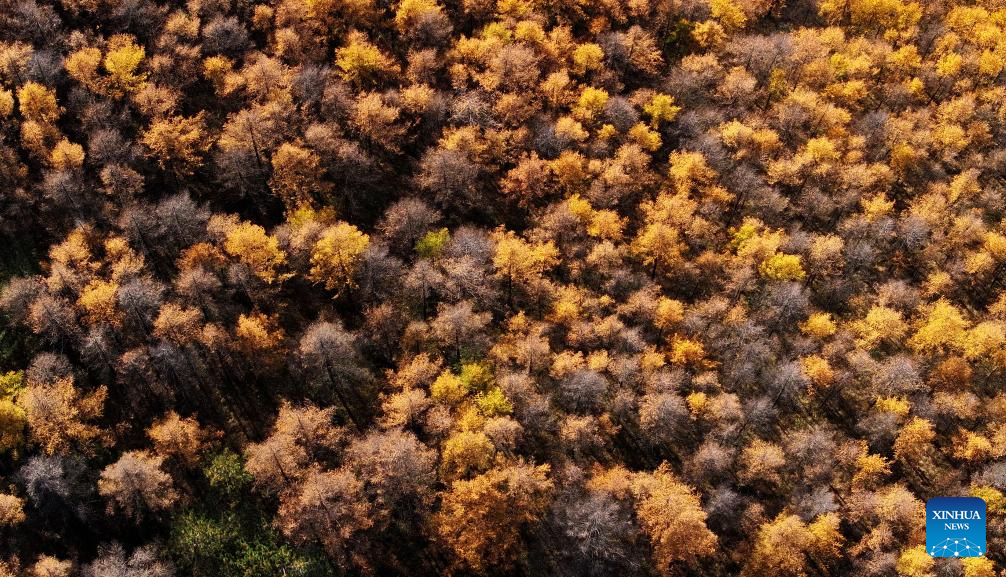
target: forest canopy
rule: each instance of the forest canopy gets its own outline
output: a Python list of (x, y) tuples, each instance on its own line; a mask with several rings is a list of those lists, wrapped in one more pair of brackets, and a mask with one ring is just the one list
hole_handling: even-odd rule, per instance
[[(1006, 2), (870, 0), (0, 0), (0, 577), (249, 577), (355, 575), (870, 577), (993, 577), (1006, 574), (1006, 390)], [(988, 555), (963, 559), (931, 558), (925, 547), (925, 501), (934, 496), (980, 496), (988, 506)]]

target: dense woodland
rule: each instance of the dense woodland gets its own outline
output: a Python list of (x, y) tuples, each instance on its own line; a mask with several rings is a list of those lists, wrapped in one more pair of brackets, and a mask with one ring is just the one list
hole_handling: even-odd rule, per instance
[[(430, 575), (486, 576), (996, 577), (1006, 566), (1006, 103), (1006, 1), (835, 0), (0, 0), (0, 577), (266, 577)], [(924, 502), (932, 496), (985, 498), (989, 510), (988, 556), (933, 560), (924, 549)]]

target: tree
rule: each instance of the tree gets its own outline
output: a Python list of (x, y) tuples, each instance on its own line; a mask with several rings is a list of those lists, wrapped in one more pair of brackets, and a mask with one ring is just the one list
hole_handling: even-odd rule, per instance
[(592, 491), (582, 494), (571, 486), (553, 505), (551, 525), (556, 527), (561, 536), (560, 542), (548, 546), (551, 554), (557, 557), (559, 569), (563, 575), (587, 575), (594, 577), (611, 574), (614, 570), (623, 570), (627, 575), (639, 570), (640, 561), (636, 535), (638, 529), (633, 521), (631, 509), (626, 507), (611, 495), (598, 491)]
[(16, 395), (23, 390), (25, 385), (24, 373), (20, 371), (12, 371), (0, 376), (0, 451), (4, 452), (20, 450), (25, 440), (26, 416), (24, 410), (16, 404)]
[(54, 90), (36, 82), (26, 82), (18, 91), (17, 96), (20, 114), (27, 120), (46, 125), (54, 123), (59, 117), (61, 113)]
[(535, 466), (522, 463), (517, 463), (501, 468), (495, 468), (470, 480), (455, 480), (444, 495), (440, 510), (434, 517), (435, 529), (438, 536), (457, 558), (475, 571), (512, 566), (520, 549), (522, 528), (540, 520), (550, 503), (553, 484), (548, 478), (550, 468), (546, 465)]
[(806, 275), (799, 256), (777, 253), (768, 258), (759, 265), (759, 272), (762, 276), (771, 280), (794, 281), (799, 281), (804, 279)]
[(530, 243), (501, 227), (493, 233), (492, 237), (496, 245), (493, 261), (497, 276), (504, 279), (509, 300), (512, 304), (513, 292), (517, 287), (526, 286), (530, 291), (543, 280), (543, 276), (559, 263), (559, 252), (552, 241), (541, 243)]
[(425, 152), (420, 162), (420, 169), (416, 177), (416, 182), (421, 189), (431, 192), (439, 205), (467, 209), (479, 204), (482, 199), (479, 193), (481, 167), (461, 151), (437, 147), (429, 149)]
[[(165, 542), (180, 574), (202, 577), (439, 574), (669, 575), (815, 577), (924, 575), (991, 577), (1000, 558), (929, 563), (920, 551), (922, 495), (969, 492), (988, 501), (992, 542), (1006, 534), (1006, 423), (1006, 190), (1006, 3), (902, 0), (242, 0), (0, 0), (0, 455), (1, 574), (22, 577), (48, 554), (47, 571), (90, 577), (165, 573), (153, 548), (131, 559), (138, 542)], [(98, 547), (115, 533), (125, 548)]]
[(688, 430), (690, 415), (681, 398), (673, 393), (657, 393), (644, 395), (641, 399), (639, 410), (639, 419), (641, 427), (655, 445), (660, 445), (682, 439)]
[(323, 460), (331, 456), (343, 443), (343, 429), (333, 426), (334, 408), (320, 409), (312, 405), (298, 407), (284, 401), (281, 406), (271, 433), (263, 442), (248, 445), (245, 449), (246, 460), (245, 468), (257, 485), (267, 493), (278, 493), (291, 490), (295, 483), (306, 474), (308, 465), (315, 460)]
[(653, 559), (658, 570), (664, 575), (675, 575), (674, 566), (678, 561), (694, 566), (701, 558), (710, 556), (716, 551), (717, 537), (705, 525), (707, 514), (702, 510), (699, 500), (690, 487), (682, 483), (671, 473), (668, 465), (664, 464), (650, 475), (640, 475), (634, 482), (633, 490), (636, 495), (636, 512), (643, 530), (648, 534), (653, 550)]
[(807, 560), (804, 554), (812, 545), (815, 537), (799, 517), (783, 513), (770, 522), (766, 522), (758, 531), (753, 552), (744, 567), (742, 575), (754, 577), (773, 575), (779, 575), (789, 577), (802, 577), (806, 575)]
[(963, 317), (960, 311), (946, 300), (942, 299), (934, 303), (925, 323), (909, 338), (908, 343), (914, 350), (925, 353), (939, 351), (960, 339), (970, 325)]
[(276, 318), (265, 315), (259, 312), (254, 312), (248, 315), (239, 315), (234, 333), (238, 347), (242, 352), (250, 358), (258, 357), (263, 363), (272, 364), (283, 351), (283, 343), (286, 337)]
[(79, 170), (83, 165), (85, 158), (85, 153), (82, 145), (70, 142), (68, 139), (64, 138), (56, 144), (51, 153), (50, 161), (54, 169), (64, 171), (70, 171)]
[(917, 460), (927, 452), (931, 442), (936, 437), (931, 421), (916, 417), (904, 425), (898, 434), (893, 447), (895, 457), (899, 460)]
[(244, 195), (260, 198), (267, 191), (269, 156), (278, 145), (288, 137), (289, 126), (284, 120), (292, 113), (289, 98), (279, 98), (243, 109), (228, 117), (217, 140), (216, 165), (220, 170), (219, 179), (225, 186)]
[(182, 307), (174, 303), (166, 303), (160, 310), (153, 326), (154, 335), (160, 338), (165, 338), (180, 343), (194, 342), (201, 334), (203, 315), (199, 309)]
[(167, 459), (175, 459), (187, 466), (194, 466), (201, 459), (207, 438), (207, 434), (193, 417), (182, 418), (172, 410), (148, 428), (147, 435), (153, 441), (155, 453), (159, 457)]
[(853, 28), (865, 31), (879, 32), (888, 30), (895, 31), (903, 30), (913, 27), (922, 15), (921, 7), (917, 2), (905, 3), (898, 0), (888, 1), (852, 0), (830, 0), (821, 4), (819, 9), (821, 16), (830, 22), (841, 22), (847, 20)]
[(303, 446), (297, 443), (296, 438), (290, 435), (278, 434), (273, 434), (262, 442), (248, 445), (245, 449), (246, 463), (245, 467), (256, 483), (265, 493), (278, 493), (290, 487), (293, 482), (304, 474), (304, 468), (308, 462), (308, 455)]
[(189, 175), (202, 166), (203, 156), (211, 147), (212, 142), (208, 137), (204, 123), (204, 116), (201, 112), (191, 117), (174, 116), (153, 121), (140, 140), (148, 150), (148, 154), (156, 160), (161, 168), (170, 171), (179, 177)]
[(442, 8), (435, 0), (403, 0), (399, 4), (395, 14), (395, 24), (400, 32), (420, 45), (437, 45), (450, 36), (452, 29), (451, 21)]
[(475, 312), (471, 301), (463, 301), (453, 305), (449, 305), (442, 303), (438, 306), (437, 315), (430, 323), (429, 327), (434, 337), (444, 348), (453, 352), (456, 358), (460, 359), (465, 351), (476, 353), (481, 352), (485, 343), (485, 330), (491, 319), (491, 314), (487, 312)]
[(906, 333), (908, 329), (901, 313), (888, 307), (882, 306), (872, 306), (862, 320), (854, 321), (853, 328), (858, 334), (857, 344), (865, 349), (871, 349), (884, 342), (899, 342)]
[(49, 527), (64, 527), (68, 521), (75, 519), (85, 519), (94, 513), (90, 509), (89, 502), (93, 501), (94, 483), (86, 466), (80, 459), (68, 459), (63, 457), (39, 455), (28, 459), (17, 472), (15, 478), (24, 491), (25, 496), (40, 520)]
[(161, 558), (161, 553), (154, 544), (150, 544), (138, 547), (127, 557), (125, 549), (119, 543), (114, 543), (99, 548), (99, 556), (89, 564), (85, 565), (83, 569), (83, 577), (118, 577), (124, 575), (142, 575), (146, 577), (171, 577), (175, 575), (174, 566), (168, 561)]
[(366, 396), (364, 387), (368, 384), (369, 372), (363, 367), (352, 336), (340, 324), (328, 322), (318, 321), (309, 326), (299, 341), (298, 352), (302, 363), (312, 377), (323, 396), (334, 395), (344, 409), (349, 420), (359, 429), (364, 425), (362, 416), (357, 414), (357, 400)]
[(119, 317), (116, 307), (117, 303), (116, 293), (118, 289), (117, 283), (95, 279), (85, 286), (78, 301), (78, 305), (86, 312), (88, 321), (92, 324), (104, 323), (115, 324)]
[(19, 525), (25, 521), (26, 517), (24, 510), (24, 500), (14, 495), (4, 494), (0, 494), (0, 526), (6, 527)]
[(653, 205), (644, 205), (644, 209), (648, 214), (646, 223), (640, 230), (632, 244), (633, 252), (641, 257), (642, 262), (650, 271), (651, 276), (655, 278), (658, 271), (672, 269), (681, 264), (684, 251), (688, 248), (683, 242), (679, 230), (665, 214), (680, 211), (691, 211), (690, 202), (683, 198), (661, 195)]
[(68, 560), (61, 560), (55, 557), (45, 555), (41, 555), (32, 567), (31, 572), (32, 577), (70, 577), (75, 567), (73, 562)]
[(969, 557), (961, 560), (964, 570), (964, 577), (994, 577), (996, 572), (994, 564), (992, 560), (986, 557)]
[(367, 480), (367, 491), (377, 508), (384, 511), (401, 510), (406, 513), (412, 508), (401, 503), (426, 504), (431, 498), (431, 488), (436, 478), (436, 452), (424, 445), (411, 433), (396, 429), (384, 432), (373, 432), (351, 444), (346, 451), (347, 461), (359, 478)]
[(335, 290), (337, 295), (354, 286), (354, 275), (361, 258), (369, 244), (369, 237), (350, 223), (340, 222), (325, 229), (311, 252), (311, 267), (308, 277), (315, 282), (324, 283), (326, 289)]
[(75, 447), (86, 452), (106, 439), (106, 433), (89, 422), (101, 417), (108, 390), (104, 386), (84, 395), (76, 388), (72, 377), (64, 377), (51, 384), (31, 384), (17, 396), (17, 404), (24, 412), (32, 441), (40, 445), (46, 454), (67, 454)]
[(144, 48), (136, 44), (130, 36), (120, 34), (110, 37), (108, 45), (108, 50), (103, 61), (103, 66), (108, 74), (107, 82), (109, 90), (112, 94), (121, 95), (136, 92), (145, 86), (146, 74), (138, 73), (137, 69), (146, 56)]
[(901, 554), (898, 559), (896, 567), (898, 574), (907, 577), (924, 577), (932, 575), (932, 570), (934, 563), (933, 559), (926, 550), (925, 545), (917, 545), (904, 550)]
[(109, 501), (109, 511), (121, 510), (126, 516), (139, 520), (148, 512), (155, 512), (170, 508), (178, 498), (171, 476), (162, 470), (164, 458), (141, 451), (130, 451), (125, 453), (114, 463), (103, 469), (98, 484), (99, 493)]
[(405, 134), (405, 128), (399, 120), (401, 109), (387, 103), (384, 97), (377, 93), (365, 93), (358, 98), (351, 119), (352, 126), (369, 142), (381, 147), (392, 153), (400, 152), (401, 142)]
[(320, 159), (316, 153), (295, 144), (283, 143), (271, 157), (273, 172), (269, 183), (274, 193), (279, 196), (289, 213), (302, 206), (311, 206), (318, 199), (325, 199), (331, 186), (321, 178), (323, 172), (320, 167)]
[(278, 268), (286, 263), (286, 255), (279, 247), (278, 241), (275, 237), (268, 235), (263, 227), (249, 222), (240, 222), (225, 228), (225, 239), (223, 245), (224, 250), (231, 256), (236, 258), (248, 266), (255, 275), (266, 283), (271, 283), (285, 279), (285, 275), (279, 273)]
[(344, 560), (348, 558), (348, 549), (361, 532), (373, 525), (373, 512), (371, 504), (365, 499), (363, 483), (352, 473), (346, 470), (324, 471), (312, 467), (296, 490), (281, 502), (277, 520), (281, 531), (296, 542), (308, 543), (318, 542), (330, 556), (336, 559)]
[(786, 463), (785, 453), (775, 444), (756, 439), (743, 450), (741, 458), (744, 467), (739, 476), (744, 481), (749, 483), (759, 481), (777, 484), (780, 480), (779, 471)]
[(310, 404), (296, 406), (284, 401), (281, 406), (274, 425), (274, 435), (288, 436), (296, 440), (315, 459), (324, 458), (342, 446), (344, 432), (342, 428), (332, 425), (336, 410), (332, 408), (322, 409)]
[(343, 78), (357, 86), (371, 86), (398, 72), (399, 68), (393, 59), (381, 52), (379, 48), (367, 40), (366, 36), (358, 32), (349, 34), (347, 45), (336, 50), (336, 57), (335, 62), (338, 67)]
[(441, 217), (440, 213), (429, 206), (426, 202), (419, 198), (405, 198), (394, 203), (387, 208), (378, 226), (381, 235), (393, 251), (403, 250), (407, 247), (414, 247), (423, 235), (427, 233)]
[(492, 462), (494, 454), (494, 448), (488, 436), (481, 431), (459, 431), (444, 442), (442, 450), (441, 461), (441, 477), (449, 481), (461, 478), (469, 478), (488, 469)]

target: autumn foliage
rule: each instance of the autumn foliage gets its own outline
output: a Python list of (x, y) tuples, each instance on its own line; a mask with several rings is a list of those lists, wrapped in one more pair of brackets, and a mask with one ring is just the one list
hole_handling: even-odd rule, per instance
[[(421, 575), (489, 576), (994, 577), (1003, 575), (1006, 502), (1006, 154), (1006, 9), (1002, 2), (925, 2), (909, 0), (187, 0), (2, 0), (0, 21), (0, 577), (275, 577)], [(988, 555), (962, 560), (933, 559), (923, 547), (926, 499), (954, 495), (982, 497), (988, 505)]]

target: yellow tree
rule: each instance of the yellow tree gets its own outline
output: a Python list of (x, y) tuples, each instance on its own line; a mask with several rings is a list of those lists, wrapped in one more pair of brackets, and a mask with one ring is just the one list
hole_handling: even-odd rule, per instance
[[(29, 575), (32, 577), (71, 577), (74, 573), (74, 562), (67, 560), (61, 560), (55, 557), (45, 555), (41, 555), (33, 566)], [(0, 575), (4, 574), (0, 571)]]
[(204, 124), (204, 114), (201, 112), (192, 117), (172, 116), (154, 121), (141, 137), (141, 141), (148, 151), (148, 155), (154, 158), (162, 169), (168, 170), (179, 176), (189, 175), (202, 165), (203, 157), (212, 144)]
[(256, 311), (246, 315), (240, 314), (235, 329), (235, 335), (238, 347), (249, 359), (254, 359), (264, 367), (271, 367), (282, 361), (285, 351), (283, 344), (286, 336), (275, 315), (268, 316), (260, 312)]
[(908, 326), (905, 322), (901, 313), (891, 308), (881, 305), (875, 305), (868, 310), (864, 318), (853, 322), (850, 326), (857, 335), (856, 344), (866, 350), (873, 349), (885, 342), (898, 344), (908, 331)]
[(55, 91), (35, 82), (27, 82), (17, 91), (17, 98), (21, 115), (27, 120), (33, 121), (44, 124), (54, 123), (60, 116), (61, 110), (58, 105)]
[(781, 253), (777, 253), (762, 262), (759, 266), (759, 272), (762, 277), (772, 280), (795, 281), (799, 281), (804, 279), (806, 275), (802, 265), (800, 256)]
[(102, 58), (101, 50), (94, 47), (85, 47), (75, 51), (68, 55), (64, 62), (64, 66), (70, 76), (89, 90), (96, 93), (100, 93), (102, 89), (102, 79), (99, 72)]
[(17, 395), (24, 390), (25, 384), (23, 371), (11, 371), (0, 376), (0, 452), (17, 451), (21, 448), (24, 442), (24, 436), (26, 424), (26, 418), (24, 410), (16, 404)]
[(964, 577), (996, 577), (995, 565), (993, 561), (987, 557), (969, 557), (961, 560), (964, 571)]
[(111, 94), (120, 96), (138, 91), (145, 86), (147, 74), (136, 71), (146, 56), (144, 48), (136, 44), (132, 36), (121, 34), (111, 36), (103, 65), (108, 74), (107, 85)]
[(537, 285), (543, 279), (544, 275), (559, 263), (559, 253), (553, 242), (529, 242), (518, 236), (512, 231), (507, 231), (501, 226), (491, 234), (496, 246), (493, 261), (497, 276), (505, 280), (509, 302), (512, 306), (514, 285)]
[(12, 401), (11, 397), (5, 396), (0, 399), (0, 452), (5, 452), (18, 449), (24, 444), (24, 432), (26, 424), (26, 418), (24, 410)]
[(460, 431), (445, 441), (443, 446), (441, 462), (442, 478), (448, 481), (461, 478), (469, 478), (471, 474), (482, 472), (489, 468), (494, 452), (494, 448), (489, 438), (481, 431)]
[(397, 73), (400, 69), (393, 59), (385, 54), (376, 46), (367, 40), (365, 34), (354, 32), (349, 35), (347, 45), (336, 50), (335, 62), (343, 78), (358, 87), (376, 84), (381, 80)]
[(24, 500), (14, 495), (0, 493), (0, 526), (13, 526), (24, 522), (27, 517), (24, 511)]
[(24, 120), (21, 124), (21, 140), (23, 146), (38, 158), (47, 160), (51, 149), (60, 133), (55, 125), (62, 111), (58, 104), (55, 91), (41, 84), (29, 81), (22, 86), (17, 92), (17, 98), (19, 105), (19, 110)]
[(925, 419), (915, 417), (901, 428), (897, 436), (893, 446), (895, 458), (901, 461), (908, 461), (918, 458), (928, 452), (935, 435), (932, 423)]
[(286, 254), (278, 247), (278, 239), (273, 236), (267, 234), (263, 227), (249, 222), (240, 222), (227, 230), (223, 247), (226, 253), (236, 258), (249, 267), (254, 274), (267, 283), (272, 283), (278, 280), (284, 280), (286, 276), (280, 274), (278, 270), (286, 261)]
[(649, 537), (653, 550), (653, 556), (656, 567), (664, 575), (676, 575), (674, 566), (679, 562), (694, 566), (701, 558), (712, 556), (716, 552), (717, 538), (706, 526), (706, 515), (697, 496), (691, 488), (677, 479), (666, 463), (650, 474), (640, 474), (634, 479), (633, 490), (636, 495), (636, 510), (641, 526)]
[(812, 537), (807, 552), (813, 559), (824, 567), (842, 558), (842, 548), (845, 543), (845, 539), (840, 530), (840, 524), (841, 520), (837, 513), (829, 513), (818, 516), (807, 528)]
[(458, 559), (476, 572), (483, 572), (490, 568), (504, 570), (512, 565), (521, 551), (521, 532), (525, 526), (538, 520), (546, 511), (550, 502), (553, 484), (548, 478), (549, 469), (547, 465), (533, 466), (522, 462), (492, 469), (470, 480), (458, 480), (453, 482), (443, 498), (440, 510), (434, 517), (434, 527), (439, 538)]
[(311, 206), (316, 198), (324, 198), (331, 186), (321, 178), (323, 171), (320, 165), (320, 158), (313, 152), (296, 144), (283, 143), (273, 155), (271, 161), (273, 169), (270, 186), (273, 191), (283, 202), (289, 213), (301, 206)]
[(340, 221), (324, 230), (314, 247), (311, 256), (311, 267), (308, 278), (315, 282), (324, 283), (326, 289), (335, 291), (337, 295), (354, 286), (354, 276), (369, 245), (370, 237), (351, 224)]
[(643, 108), (645, 113), (650, 116), (652, 128), (659, 128), (662, 122), (670, 122), (674, 120), (680, 112), (681, 108), (675, 105), (674, 97), (664, 94), (655, 94), (647, 104)]
[(81, 145), (70, 142), (67, 138), (62, 138), (53, 149), (50, 156), (50, 162), (55, 169), (60, 170), (78, 170), (83, 166), (85, 155), (84, 149)]
[(926, 319), (908, 341), (909, 346), (922, 354), (938, 352), (955, 343), (969, 327), (970, 323), (964, 318), (960, 310), (944, 299), (935, 302), (929, 311)]
[(741, 573), (741, 577), (806, 577), (807, 560), (804, 553), (812, 547), (815, 537), (797, 515), (782, 513), (775, 519), (762, 525), (755, 536), (754, 548)]
[(905, 550), (899, 557), (896, 565), (896, 569), (899, 575), (903, 577), (931, 577), (933, 574), (932, 570), (935, 562), (926, 550), (925, 545), (916, 545)]
[(116, 305), (116, 292), (119, 288), (117, 283), (96, 279), (84, 287), (78, 300), (78, 304), (86, 313), (86, 318), (89, 323), (94, 324), (101, 323), (116, 324), (119, 317)]
[(51, 384), (31, 384), (17, 396), (17, 404), (24, 412), (32, 440), (40, 445), (47, 454), (67, 454), (75, 447), (89, 452), (95, 443), (105, 439), (106, 433), (88, 421), (96, 420), (102, 415), (107, 389), (103, 386), (88, 394), (81, 394), (74, 385), (72, 377), (64, 377)]
[(703, 220), (695, 215), (697, 204), (684, 193), (673, 194), (661, 193), (655, 200), (642, 203), (641, 208), (645, 217), (644, 222), (637, 235), (632, 241), (631, 249), (650, 270), (651, 277), (656, 278), (658, 273), (671, 271), (684, 262), (684, 255), (687, 249), (682, 231), (685, 226), (695, 227), (703, 225)]

